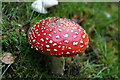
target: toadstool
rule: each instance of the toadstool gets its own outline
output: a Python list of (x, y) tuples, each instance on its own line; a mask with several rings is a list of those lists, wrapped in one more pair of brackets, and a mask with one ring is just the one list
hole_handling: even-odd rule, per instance
[(32, 27), (31, 28), (28, 33), (28, 39), (30, 44), (32, 48), (34, 48), (39, 51), (53, 56), (60, 57), (69, 57), (80, 53), (85, 51), (85, 50), (88, 45), (89, 39), (88, 41), (88, 36), (84, 29), (81, 26), (74, 22), (70, 20), (65, 18), (55, 17), (50, 17), (46, 19), (44, 19), (38, 22)]
[(46, 8), (52, 7), (53, 6), (58, 5), (58, 1), (56, 0), (37, 0), (33, 2), (31, 6), (32, 6), (33, 10), (34, 10), (40, 13), (46, 14), (47, 12)]

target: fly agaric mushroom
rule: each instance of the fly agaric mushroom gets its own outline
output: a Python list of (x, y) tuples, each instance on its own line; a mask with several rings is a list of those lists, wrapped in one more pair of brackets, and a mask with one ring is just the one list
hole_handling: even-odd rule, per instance
[(28, 34), (28, 38), (29, 42), (32, 46), (30, 47), (34, 48), (32, 47), (36, 48), (36, 50), (40, 51), (53, 56), (60, 57), (67, 57), (72, 56), (85, 51), (85, 50), (88, 45), (88, 36), (84, 29), (79, 25), (76, 23), (70, 20), (65, 18), (55, 17), (49, 17), (51, 18), (44, 19), (40, 21), (37, 23), (32, 27), (31, 28)]

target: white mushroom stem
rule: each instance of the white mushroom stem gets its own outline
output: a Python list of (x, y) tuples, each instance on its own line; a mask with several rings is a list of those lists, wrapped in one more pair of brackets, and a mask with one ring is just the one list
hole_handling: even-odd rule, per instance
[(49, 63), (50, 61), (50, 64), (47, 64), (50, 69), (52, 74), (55, 75), (62, 75), (63, 77), (64, 73), (65, 68), (64, 70), (65, 65), (65, 61), (64, 57), (59, 57), (51, 56), (47, 55), (48, 59), (50, 59)]

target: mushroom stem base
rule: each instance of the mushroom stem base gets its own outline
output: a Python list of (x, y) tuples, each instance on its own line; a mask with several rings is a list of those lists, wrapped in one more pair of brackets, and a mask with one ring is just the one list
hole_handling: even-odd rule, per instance
[(64, 75), (64, 71), (65, 61), (63, 57), (60, 57), (60, 58), (52, 56), (51, 59), (51, 71), (53, 75)]

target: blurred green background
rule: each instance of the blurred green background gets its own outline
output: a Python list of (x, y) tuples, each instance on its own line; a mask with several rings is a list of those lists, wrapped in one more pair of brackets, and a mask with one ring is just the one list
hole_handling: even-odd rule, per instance
[[(104, 2), (99, 3), (91, 2), (92, 3), (82, 2), (60, 2), (59, 5), (47, 9), (48, 13), (46, 14), (41, 14), (33, 11), (31, 7), (31, 3), (27, 2), (19, 2), (21, 3), (13, 2), (7, 3), (3, 2), (2, 5), (2, 34), (1, 39), (2, 37), (1, 43), (2, 41), (2, 52), (4, 55), (4, 52), (8, 52), (12, 53), (16, 57), (13, 64), (2, 64), (2, 69), (4, 73), (2, 76), (4, 78), (40, 78), (38, 79), (44, 78), (48, 79), (53, 78), (64, 78), (68, 79), (81, 78), (111, 78), (109, 79), (115, 78), (119, 78), (120, 72), (119, 74), (118, 65), (118, 47), (117, 49), (118, 43), (117, 39), (118, 35), (118, 3), (102, 3)], [(46, 55), (40, 53), (34, 49), (31, 49), (27, 39), (26, 37), (27, 35), (28, 34), (23, 31), (20, 29), (24, 29), (29, 26), (32, 26), (37, 22), (42, 19), (49, 17), (56, 17), (54, 16), (63, 17), (76, 21), (75, 20), (84, 20), (81, 22), (77, 24), (79, 24), (85, 29), (89, 36), (89, 46), (85, 52), (84, 54), (66, 58), (65, 75), (61, 76), (54, 76), (49, 73), (49, 69), (46, 66), (47, 62), (46, 64), (47, 59), (45, 57)], [(76, 19), (73, 17), (77, 16), (78, 18)]]

